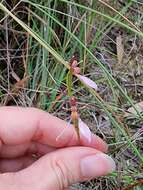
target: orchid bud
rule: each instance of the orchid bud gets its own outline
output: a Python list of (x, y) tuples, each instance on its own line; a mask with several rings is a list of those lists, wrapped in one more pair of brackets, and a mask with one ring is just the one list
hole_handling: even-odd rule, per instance
[(74, 67), (74, 74), (80, 74), (81, 70), (79, 67)]
[(77, 60), (73, 60), (72, 65), (71, 63), (71, 67), (73, 67), (73, 68), (77, 66), (78, 64)]

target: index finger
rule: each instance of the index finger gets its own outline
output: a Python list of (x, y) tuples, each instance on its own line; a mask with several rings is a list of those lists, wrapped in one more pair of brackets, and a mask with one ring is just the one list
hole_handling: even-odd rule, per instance
[(89, 142), (83, 137), (81, 137), (80, 143), (77, 137), (76, 133), (73, 127), (69, 127), (66, 131), (58, 141), (56, 141), (57, 136), (67, 127), (67, 123), (59, 118), (55, 117), (48, 113), (38, 109), (34, 108), (11, 107), (1, 107), (0, 110), (0, 135), (1, 143), (3, 143), (7, 145), (17, 145), (29, 142), (34, 141), (54, 147), (64, 147), (68, 146), (81, 145), (95, 148), (101, 151), (107, 151), (107, 145), (102, 139), (95, 135), (92, 135), (91, 142)]

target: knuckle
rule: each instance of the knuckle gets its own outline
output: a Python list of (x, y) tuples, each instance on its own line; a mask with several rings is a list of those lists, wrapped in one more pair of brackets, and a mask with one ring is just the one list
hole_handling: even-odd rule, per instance
[(73, 178), (72, 171), (67, 167), (69, 166), (66, 166), (65, 162), (64, 162), (60, 159), (55, 159), (53, 162), (52, 166), (54, 171), (56, 175), (57, 181), (59, 185), (60, 189), (63, 189), (68, 187), (73, 180)]

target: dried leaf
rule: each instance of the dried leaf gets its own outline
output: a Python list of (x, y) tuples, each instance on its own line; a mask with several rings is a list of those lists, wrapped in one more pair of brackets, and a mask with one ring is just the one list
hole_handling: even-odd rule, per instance
[(80, 119), (79, 120), (79, 126), (80, 134), (81, 134), (87, 139), (90, 144), (91, 141), (91, 132), (88, 126)]
[(18, 93), (20, 89), (25, 87), (30, 77), (28, 76), (24, 78), (17, 82), (16, 82), (11, 91), (13, 93)]
[(14, 99), (11, 97), (15, 96), (13, 97), (17, 96), (21, 88), (25, 88), (28, 81), (30, 77), (28, 76), (24, 78), (15, 83), (12, 88), (10, 92), (10, 93), (14, 95), (12, 96), (8, 96), (10, 95), (6, 96), (6, 100), (5, 98), (4, 102), (5, 107), (11, 99)]
[[(140, 102), (135, 104), (134, 107), (130, 107), (125, 114), (125, 117), (128, 117), (132, 115), (136, 115), (137, 114), (136, 109), (139, 113), (143, 112), (143, 101)], [(134, 108), (135, 106), (136, 110)]]
[(88, 86), (96, 90), (97, 92), (98, 89), (97, 84), (93, 81), (87, 77), (77, 74), (75, 75)]
[(124, 52), (123, 40), (121, 35), (118, 35), (116, 39), (116, 44), (117, 52), (118, 64), (122, 64), (122, 63)]

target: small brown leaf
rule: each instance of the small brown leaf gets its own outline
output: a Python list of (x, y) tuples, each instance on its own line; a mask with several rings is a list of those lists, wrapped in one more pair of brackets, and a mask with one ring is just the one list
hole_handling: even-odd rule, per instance
[[(143, 112), (143, 101), (140, 102), (135, 104), (134, 107), (130, 107), (125, 113), (125, 117), (128, 117), (132, 115), (136, 115), (137, 114), (136, 109), (139, 113)], [(136, 110), (134, 108), (135, 106)]]
[(119, 34), (116, 38), (116, 42), (117, 54), (118, 64), (122, 64), (123, 57), (124, 53), (124, 49), (122, 36)]
[(17, 94), (18, 93), (20, 89), (25, 87), (30, 77), (28, 76), (24, 78), (17, 82), (16, 82), (11, 91), (12, 93), (16, 93)]
[(30, 77), (28, 76), (16, 82), (11, 89), (10, 94), (12, 94), (12, 96), (8, 96), (10, 95), (6, 96), (6, 97), (4, 101), (4, 105), (6, 106), (11, 99), (14, 99), (11, 97), (16, 97), (18, 94), (21, 88), (25, 88), (27, 84)]

